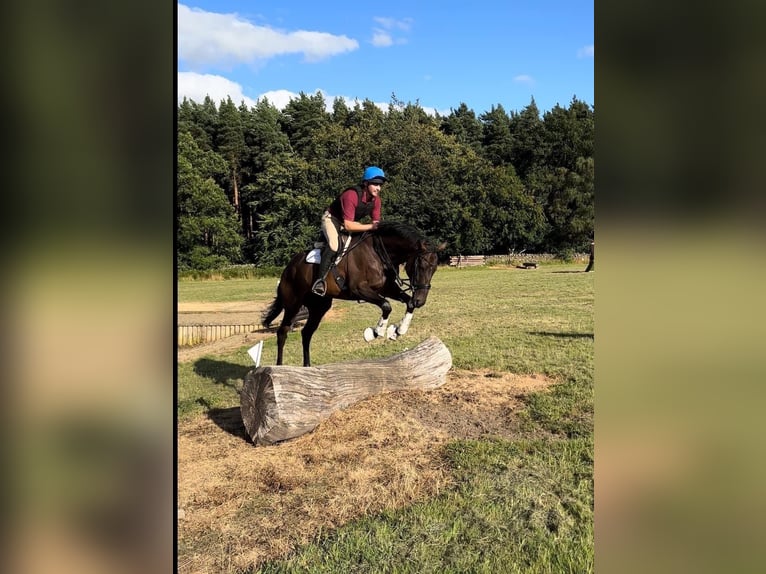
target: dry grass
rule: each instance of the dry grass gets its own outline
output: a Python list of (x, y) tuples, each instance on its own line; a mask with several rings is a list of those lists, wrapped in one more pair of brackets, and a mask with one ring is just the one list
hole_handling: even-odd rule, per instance
[(441, 447), (449, 440), (495, 436), (514, 437), (518, 427), (519, 396), (548, 388), (552, 382), (544, 377), (522, 377), (506, 373), (452, 370), (445, 385), (437, 390), (400, 392), (374, 397), (330, 416), (311, 433), (278, 445), (257, 448), (248, 442), (238, 407), (214, 411), (210, 415), (178, 424), (178, 466), (179, 542), (178, 571), (183, 573), (234, 571), (287, 555), (291, 549), (316, 538), (319, 534), (363, 515), (404, 507), (424, 498), (435, 496), (450, 485), (450, 473), (443, 463)]

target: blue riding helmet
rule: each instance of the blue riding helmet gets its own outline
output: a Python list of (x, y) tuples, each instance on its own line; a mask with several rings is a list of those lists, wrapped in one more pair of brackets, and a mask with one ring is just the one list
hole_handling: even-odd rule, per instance
[(384, 172), (381, 168), (374, 166), (370, 166), (365, 169), (363, 175), (362, 180), (365, 182), (369, 181), (373, 183), (382, 183), (387, 181)]

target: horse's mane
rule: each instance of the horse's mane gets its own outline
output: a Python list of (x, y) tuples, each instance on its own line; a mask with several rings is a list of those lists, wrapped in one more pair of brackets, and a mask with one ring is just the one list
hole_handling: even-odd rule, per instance
[(375, 233), (383, 237), (389, 236), (393, 236), (401, 238), (405, 240), (413, 246), (417, 245), (421, 241), (427, 241), (427, 238), (415, 227), (407, 223), (396, 221), (381, 221)]

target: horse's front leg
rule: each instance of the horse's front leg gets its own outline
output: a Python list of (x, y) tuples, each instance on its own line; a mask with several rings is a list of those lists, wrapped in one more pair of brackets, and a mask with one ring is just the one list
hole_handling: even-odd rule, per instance
[(394, 324), (388, 326), (387, 333), (388, 340), (396, 340), (398, 337), (406, 334), (409, 328), (414, 312), (414, 306), (408, 301), (406, 312), (402, 320), (398, 325)]
[(387, 332), (387, 338), (391, 340), (396, 340), (399, 336), (403, 335), (408, 331), (415, 307), (412, 297), (405, 290), (399, 290), (395, 298), (406, 305), (406, 312), (401, 323), (397, 325), (393, 324), (388, 327)]
[(386, 325), (387, 327), (389, 317), (393, 309), (387, 299), (382, 298), (381, 302), (375, 301), (375, 303), (381, 308), (381, 316), (377, 324), (374, 328), (368, 327), (365, 329), (363, 334), (365, 341), (369, 342), (386, 334)]
[(413, 315), (413, 311), (407, 311), (400, 324), (393, 324), (388, 327), (387, 334), (388, 339), (392, 340), (396, 340), (400, 336), (402, 336), (406, 334), (409, 328)]

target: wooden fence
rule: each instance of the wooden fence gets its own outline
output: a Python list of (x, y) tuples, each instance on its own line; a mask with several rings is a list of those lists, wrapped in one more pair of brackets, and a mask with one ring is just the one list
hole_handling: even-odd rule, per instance
[(484, 255), (459, 255), (457, 256), (451, 256), (450, 259), (449, 266), (457, 267), (461, 267), (483, 265), (487, 262)]
[[(177, 346), (192, 346), (210, 342), (229, 337), (234, 335), (255, 332), (264, 330), (260, 324), (242, 324), (232, 325), (210, 324), (177, 325)], [(304, 322), (308, 317), (308, 310), (302, 306), (293, 321), (293, 328), (295, 328)]]
[(210, 325), (199, 324), (195, 325), (178, 325), (177, 329), (178, 339), (177, 346), (191, 346), (214, 341), (238, 334), (253, 332), (259, 330), (260, 326), (255, 324), (239, 325)]

